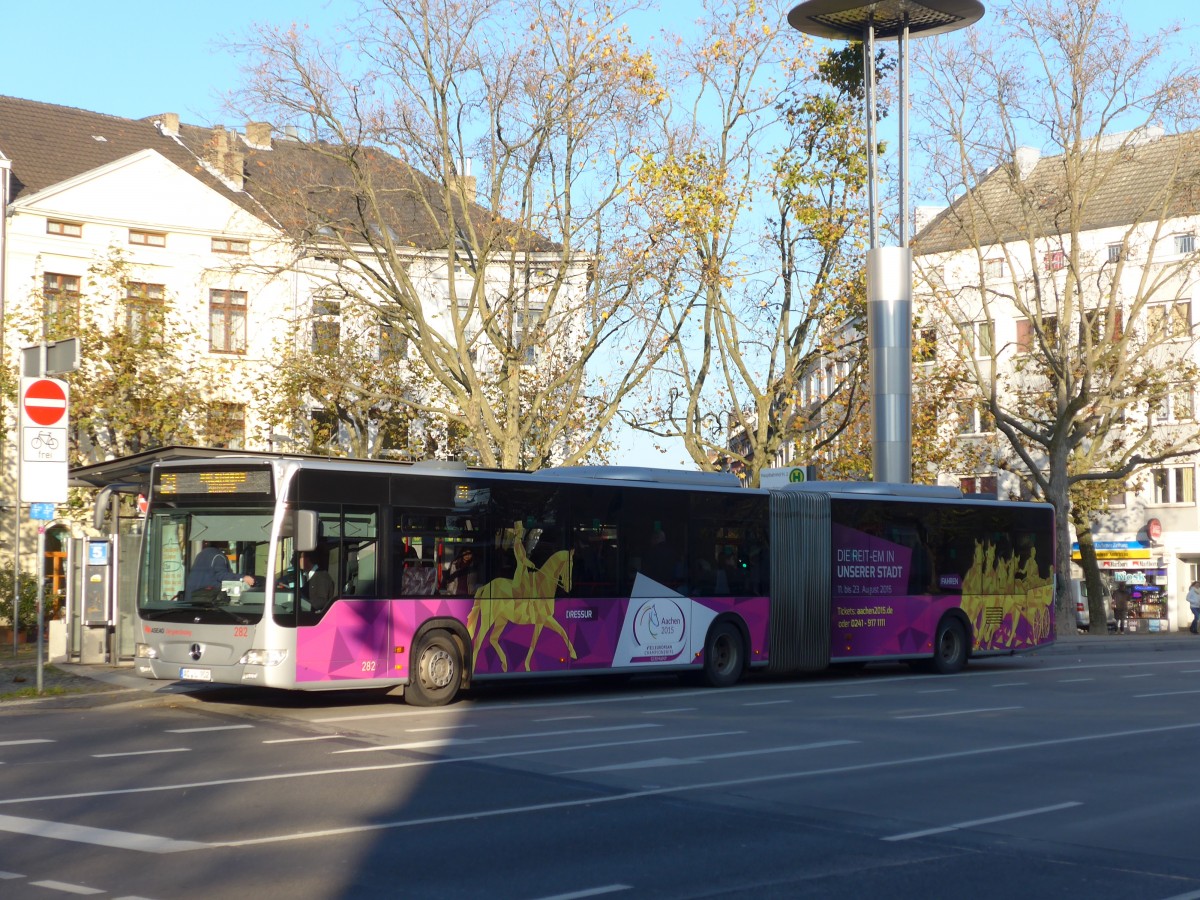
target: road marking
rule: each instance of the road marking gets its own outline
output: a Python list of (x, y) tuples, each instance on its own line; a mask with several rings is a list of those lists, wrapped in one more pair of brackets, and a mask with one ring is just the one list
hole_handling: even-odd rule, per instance
[(1137, 674), (1123, 675), (1122, 678), (1127, 679), (1150, 677), (1154, 677), (1157, 673), (1139, 673)]
[(416, 741), (398, 744), (350, 748), (334, 751), (335, 754), (366, 753), (393, 750), (413, 750), (440, 749), (450, 747), (469, 746), (500, 741), (522, 740), (532, 738), (554, 737), (581, 734), (591, 734), (657, 728), (662, 726), (651, 724), (617, 726), (589, 729), (578, 729), (563, 731), (551, 731), (497, 735), (489, 737), (460, 739), (451, 738), (442, 740)]
[(106, 891), (96, 888), (91, 888), (80, 885), (50, 880), (45, 880), (41, 881), (31, 882), (31, 886), (35, 886), (55, 890), (66, 893), (81, 895), (90, 895), (106, 893)]
[(13, 816), (0, 815), (0, 831), (109, 847), (151, 853), (167, 853), (207, 848), (213, 845), (191, 841), (179, 841), (163, 837)]
[(1029, 682), (1008, 682), (992, 685), (993, 688), (997, 688), (1019, 686), (1026, 686)]
[(697, 708), (693, 707), (681, 707), (679, 708), (672, 708), (653, 710), (647, 710), (642, 712), (642, 715), (662, 715), (683, 712), (696, 711)]
[(878, 693), (860, 693), (854, 694), (833, 695), (831, 699), (846, 699), (869, 698), (878, 696)]
[(1091, 677), (1084, 678), (1060, 679), (1059, 683), (1073, 683), (1088, 682), (1096, 680)]
[(748, 707), (754, 707), (774, 705), (789, 704), (793, 702), (791, 699), (782, 699), (780, 700), (774, 700), (750, 702), (744, 703), (743, 706)]
[(183, 752), (191, 752), (191, 748), (170, 748), (162, 749), (98, 754), (92, 754), (92, 757), (97, 759), (126, 757)]
[(595, 718), (589, 714), (587, 715), (564, 716), (543, 718), (534, 720), (537, 723), (543, 723), (559, 721), (582, 720)]
[(4, 871), (0, 871), (0, 880), (4, 880), (21, 879), (27, 877), (22, 874)]
[(1072, 801), (1059, 804), (1011, 813), (1003, 815), (967, 821), (945, 826), (932, 828), (886, 837), (881, 839), (889, 842), (902, 841), (1005, 821), (1057, 811), (1082, 805), (1081, 802)]
[(331, 740), (345, 737), (344, 735), (338, 734), (332, 734), (330, 735), (322, 735), (276, 739), (264, 740), (261, 742), (265, 745), (283, 744)]
[(55, 741), (48, 739), (24, 739), (20, 740), (0, 741), (0, 747), (16, 746), (47, 743), (54, 743)]
[(558, 894), (537, 899), (539, 900), (585, 900), (583, 899), (632, 889), (631, 885), (615, 884), (606, 886), (582, 890), (568, 893)]
[(572, 775), (592, 773), (696, 764), (704, 762), (770, 754), (818, 749), (856, 744), (860, 742), (851, 740), (834, 740), (807, 744), (723, 753), (684, 758), (669, 758), (669, 757), (566, 771), (564, 775)]
[(186, 734), (251, 729), (256, 727), (250, 724), (238, 724), (230, 725), (174, 729), (169, 729), (164, 733), (181, 734)]
[(932, 694), (956, 692), (958, 688), (938, 688), (936, 689), (929, 689), (917, 691), (918, 694)]
[(954, 710), (931, 713), (903, 715), (894, 716), (893, 718), (902, 720), (907, 719), (919, 719), (983, 713), (992, 712), (1019, 710), (1025, 708), (1022, 706), (1007, 706), (1005, 707), (999, 707), (981, 708), (962, 710)]
[(413, 728), (405, 729), (405, 733), (419, 733), (439, 731), (456, 730), (477, 728), (477, 725), (469, 724), (463, 724), (459, 725), (433, 726), (419, 728)]
[(1195, 690), (1189, 690), (1151, 693), (1138, 695), (1134, 695), (1134, 699), (1154, 698), (1158, 697), (1186, 695), (1200, 693), (1200, 689)]

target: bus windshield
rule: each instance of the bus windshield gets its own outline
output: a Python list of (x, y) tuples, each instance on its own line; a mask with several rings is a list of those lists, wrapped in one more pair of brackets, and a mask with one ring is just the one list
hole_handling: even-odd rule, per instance
[(272, 516), (270, 511), (260, 508), (206, 506), (198, 509), (165, 508), (153, 512), (146, 526), (137, 611), (144, 620), (172, 621), (256, 623), (262, 618), (268, 585), (268, 553)]

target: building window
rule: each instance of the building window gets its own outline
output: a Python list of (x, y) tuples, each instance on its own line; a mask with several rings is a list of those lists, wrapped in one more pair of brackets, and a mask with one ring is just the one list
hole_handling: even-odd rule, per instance
[(132, 245), (155, 247), (166, 247), (166, 233), (130, 229), (129, 234), (129, 243)]
[(244, 291), (212, 289), (210, 295), (209, 319), (210, 323), (210, 350), (214, 352), (233, 353), (245, 353), (246, 345), (246, 329), (247, 295)]
[(205, 436), (210, 446), (231, 449), (245, 449), (245, 408), (243, 404), (220, 402), (209, 403), (206, 411), (205, 428)]
[(1123, 485), (1119, 485), (1119, 489), (1110, 494), (1107, 499), (1107, 504), (1109, 508), (1124, 508), (1127, 504), (1127, 493)]
[(1146, 312), (1146, 322), (1147, 338), (1152, 341), (1161, 341), (1182, 339), (1190, 337), (1192, 328), (1191, 321), (1191, 301), (1180, 301), (1178, 302), (1153, 304), (1148, 306)]
[(957, 404), (959, 417), (959, 435), (972, 435), (985, 434), (993, 429), (990, 413), (979, 401), (973, 400), (961, 401)]
[(1044, 256), (1044, 266), (1045, 270), (1051, 272), (1060, 270), (1064, 268), (1066, 264), (1064, 251), (1060, 249), (1047, 252)]
[(1192, 388), (1189, 384), (1176, 383), (1169, 386), (1167, 391), (1159, 401), (1151, 403), (1155, 420), (1159, 422), (1191, 422), (1194, 418), (1194, 396)]
[(1176, 254), (1184, 255), (1193, 253), (1195, 250), (1195, 233), (1190, 234), (1183, 234), (1174, 236), (1175, 250)]
[(212, 252), (216, 253), (244, 255), (249, 253), (249, 241), (245, 240), (225, 238), (217, 238), (213, 237), (211, 245)]
[(959, 478), (959, 486), (964, 494), (988, 494), (993, 496), (997, 494), (997, 477), (993, 475), (980, 475)]
[(55, 337), (74, 333), (77, 329), (81, 293), (80, 289), (81, 281), (79, 276), (45, 272), (43, 278), (44, 318), (48, 336)]
[(328, 296), (318, 295), (313, 297), (312, 352), (317, 355), (332, 356), (338, 354), (340, 342), (342, 305), (340, 299), (332, 299)]
[(936, 328), (918, 328), (914, 336), (913, 347), (914, 360), (919, 364), (924, 365), (932, 364), (936, 361), (937, 341)]
[(1123, 255), (1121, 243), (1115, 243), (1107, 245), (1107, 263), (1116, 263), (1120, 261)]
[(397, 359), (404, 359), (407, 354), (408, 341), (406, 336), (401, 333), (394, 324), (382, 320), (379, 325), (378, 350), (378, 358), (382, 360)]
[(1004, 277), (1006, 267), (1004, 258), (993, 258), (985, 261), (984, 266), (986, 277), (996, 279)]
[(1122, 336), (1123, 324), (1123, 310), (1117, 308), (1114, 312), (1112, 329), (1110, 334), (1107, 324), (1110, 318), (1107, 310), (1085, 310), (1083, 314), (1088, 327), (1093, 344), (1098, 344), (1102, 342), (1119, 340)]
[(82, 236), (82, 224), (52, 219), (47, 221), (47, 233), (49, 234), (79, 238)]
[(127, 332), (131, 338), (144, 340), (151, 336), (162, 336), (164, 313), (165, 289), (164, 285), (130, 282), (126, 288), (125, 315)]
[(964, 323), (959, 326), (965, 352), (972, 356), (990, 356), (994, 353), (993, 328), (993, 323), (986, 321), (973, 323)]
[(1190, 504), (1195, 503), (1194, 466), (1173, 466), (1153, 469), (1154, 504)]

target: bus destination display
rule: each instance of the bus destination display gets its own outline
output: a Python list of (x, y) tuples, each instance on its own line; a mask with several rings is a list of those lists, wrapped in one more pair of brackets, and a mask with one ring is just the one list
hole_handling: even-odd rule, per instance
[(157, 489), (159, 495), (206, 495), (247, 494), (270, 495), (272, 487), (271, 473), (268, 469), (248, 470), (220, 469), (210, 469), (201, 471), (159, 471)]

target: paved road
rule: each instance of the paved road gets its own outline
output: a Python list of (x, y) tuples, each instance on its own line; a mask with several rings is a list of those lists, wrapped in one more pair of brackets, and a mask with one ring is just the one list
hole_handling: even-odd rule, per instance
[(138, 685), (125, 702), (85, 710), (35, 703), (0, 705), (0, 895), (20, 898), (100, 892), (99, 896), (156, 898), (409, 896), (535, 898), (589, 897), (945, 897), (1200, 897), (1200, 865), (1192, 859), (1200, 805), (1188, 783), (1200, 733), (1200, 641), (1184, 636), (1068, 640), (1036, 657), (980, 662), (958, 677), (914, 676), (899, 667), (872, 667), (861, 675), (781, 680), (755, 679), (728, 691), (690, 689), (666, 680), (569, 690), (553, 685), (489, 691), (444, 710), (416, 710), (380, 697), (265, 694), (232, 689)]

